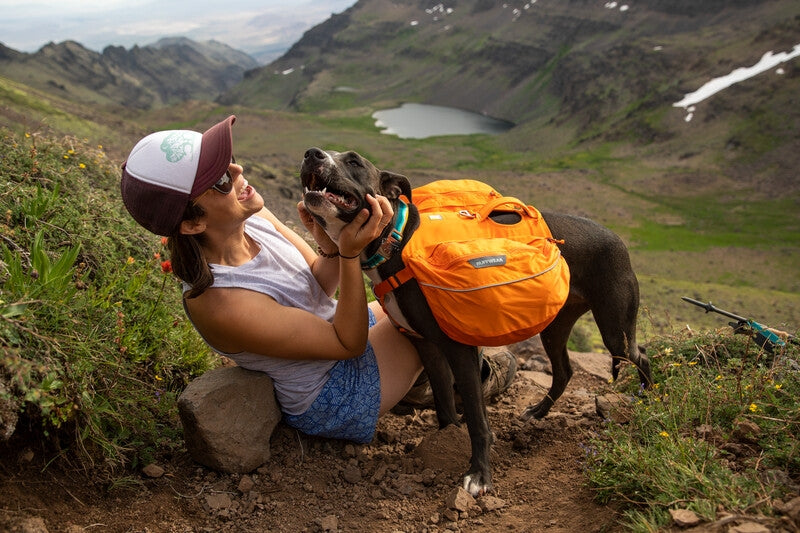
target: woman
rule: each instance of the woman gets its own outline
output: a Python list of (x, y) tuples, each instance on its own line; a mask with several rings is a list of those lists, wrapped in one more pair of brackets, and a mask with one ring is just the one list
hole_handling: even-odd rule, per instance
[[(379, 417), (403, 399), (422, 370), (420, 359), (410, 342), (392, 326), (376, 303), (368, 306), (359, 259), (361, 249), (378, 236), (391, 219), (392, 209), (385, 197), (368, 198), (370, 210), (364, 209), (343, 231), (336, 246), (300, 203), (297, 207), (302, 221), (317, 243), (319, 254), (264, 207), (264, 200), (245, 180), (242, 167), (233, 161), (231, 128), (236, 117), (231, 116), (202, 133), (177, 129), (150, 134), (136, 144), (123, 167), (121, 189), (126, 208), (139, 223), (153, 233), (167, 237), (174, 272), (183, 282), (185, 310), (199, 333), (214, 350), (234, 360), (241, 367), (268, 373), (273, 379), (276, 395), (287, 423), (308, 434), (365, 442), (371, 441)], [(338, 287), (338, 300), (331, 298)]]

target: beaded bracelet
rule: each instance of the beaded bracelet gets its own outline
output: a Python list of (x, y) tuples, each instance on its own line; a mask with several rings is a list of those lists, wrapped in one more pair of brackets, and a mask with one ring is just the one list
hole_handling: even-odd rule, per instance
[(335, 258), (339, 256), (339, 254), (338, 250), (334, 252), (330, 253), (326, 253), (320, 246), (317, 246), (317, 253), (321, 256), (327, 258)]

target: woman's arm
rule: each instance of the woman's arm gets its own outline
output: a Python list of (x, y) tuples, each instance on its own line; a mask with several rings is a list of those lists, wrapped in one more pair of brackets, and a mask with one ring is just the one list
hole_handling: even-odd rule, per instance
[[(320, 256), (305, 240), (279, 220), (269, 209), (263, 208), (257, 215), (269, 220), (281, 234), (294, 244), (304, 257), (317, 281), (326, 293), (331, 296), (335, 293), (339, 280), (339, 263), (336, 257), (328, 257)], [(323, 252), (330, 254), (338, 253), (338, 248), (308, 214), (302, 206), (302, 201), (297, 207), (304, 224), (310, 231)]]
[[(333, 320), (329, 322), (306, 311), (281, 305), (267, 295), (244, 289), (213, 288), (186, 302), (194, 324), (207, 341), (219, 350), (232, 353), (243, 351), (296, 359), (344, 359), (359, 356), (367, 344), (368, 318), (365, 289), (358, 258), (348, 259), (339, 257), (339, 297)], [(391, 207), (385, 198), (376, 199), (369, 196), (371, 211), (364, 209), (341, 233), (340, 244), (343, 255), (356, 256), (367, 243), (378, 236), (392, 215)]]
[[(269, 356), (293, 359), (346, 359), (358, 356), (363, 352), (362, 335), (367, 329), (367, 323), (359, 323), (358, 319), (348, 319), (337, 326), (305, 310), (283, 306), (267, 295), (246, 289), (230, 288), (212, 288), (197, 297), (186, 301), (186, 306), (196, 328), (215, 349), (230, 353), (245, 351)], [(346, 311), (337, 307), (337, 314)]]

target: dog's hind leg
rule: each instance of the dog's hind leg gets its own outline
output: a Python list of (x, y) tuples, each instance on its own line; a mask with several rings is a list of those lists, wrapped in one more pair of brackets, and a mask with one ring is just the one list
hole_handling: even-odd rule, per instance
[(568, 301), (553, 321), (540, 334), (541, 341), (551, 363), (552, 377), (552, 384), (547, 394), (540, 402), (535, 405), (527, 407), (520, 417), (524, 420), (528, 420), (532, 418), (540, 419), (547, 415), (554, 403), (562, 394), (571, 378), (573, 373), (569, 359), (567, 344), (571, 330), (578, 318), (589, 310), (588, 305), (582, 301), (572, 303)]
[(608, 291), (605, 298), (595, 300), (592, 310), (594, 318), (602, 337), (604, 344), (612, 356), (612, 376), (615, 381), (618, 376), (621, 362), (627, 360), (636, 367), (639, 374), (640, 382), (643, 387), (649, 387), (652, 383), (649, 360), (643, 348), (636, 343), (636, 327), (638, 312), (638, 285), (634, 279), (629, 282), (629, 287), (622, 291)]

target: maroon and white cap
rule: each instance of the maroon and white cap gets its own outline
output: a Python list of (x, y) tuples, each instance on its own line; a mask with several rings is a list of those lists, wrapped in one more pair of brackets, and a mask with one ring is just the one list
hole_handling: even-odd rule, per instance
[(228, 169), (232, 156), (232, 136), (231, 129), (236, 117), (232, 115), (202, 133), (189, 130), (169, 130), (152, 133), (139, 141), (134, 147), (122, 167), (121, 190), (124, 205), (133, 218), (146, 229), (158, 235), (170, 236), (177, 232), (184, 212), (190, 201), (205, 192), (221, 178)]

